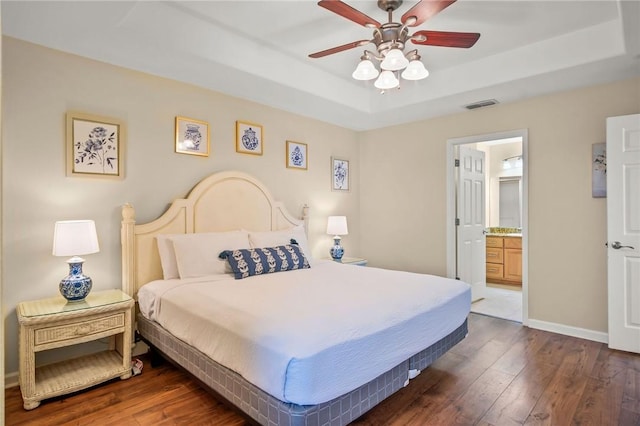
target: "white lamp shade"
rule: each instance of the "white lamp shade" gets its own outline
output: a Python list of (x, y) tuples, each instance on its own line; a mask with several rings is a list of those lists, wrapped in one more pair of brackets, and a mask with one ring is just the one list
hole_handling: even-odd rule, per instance
[(402, 78), (406, 80), (420, 80), (426, 78), (429, 74), (428, 70), (424, 66), (421, 61), (417, 60), (412, 60), (407, 67), (401, 74)]
[(391, 49), (386, 53), (385, 58), (380, 65), (382, 69), (392, 71), (403, 69), (409, 65), (409, 61), (404, 55), (402, 51), (398, 49)]
[(346, 216), (329, 216), (327, 226), (327, 234), (334, 235), (348, 235), (347, 221)]
[(55, 224), (52, 255), (57, 256), (76, 256), (90, 254), (99, 252), (99, 247), (94, 220), (72, 220), (70, 221), (57, 221)]
[(399, 85), (399, 81), (391, 71), (385, 71), (387, 70), (381, 72), (380, 75), (374, 84), (375, 87), (382, 90), (391, 89), (396, 87)]
[(379, 71), (375, 67), (371, 61), (365, 59), (360, 62), (357, 66), (356, 70), (352, 73), (352, 77), (357, 80), (365, 81), (366, 80), (371, 80), (375, 78), (379, 75)]

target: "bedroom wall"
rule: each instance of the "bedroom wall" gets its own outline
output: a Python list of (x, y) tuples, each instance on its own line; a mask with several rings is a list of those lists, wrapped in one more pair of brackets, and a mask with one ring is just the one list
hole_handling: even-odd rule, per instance
[[(184, 197), (193, 185), (211, 173), (226, 170), (239, 170), (255, 176), (269, 187), (275, 199), (282, 201), (293, 214), (300, 215), (304, 203), (310, 206), (310, 242), (314, 256), (327, 256), (332, 240), (325, 232), (327, 215), (344, 214), (349, 218), (349, 234), (342, 239), (348, 253), (359, 253), (359, 165), (356, 133), (350, 130), (199, 88), (67, 54), (6, 37), (3, 46), (3, 178), (4, 313), (7, 374), (17, 372), (17, 324), (15, 308), (19, 301), (57, 295), (58, 281), (69, 272), (65, 259), (50, 255), (55, 220), (93, 218), (96, 222), (101, 252), (86, 257), (85, 272), (92, 277), (95, 290), (118, 288), (120, 284), (120, 206), (129, 201), (136, 209), (138, 222), (143, 223), (159, 216), (173, 199)], [(126, 178), (119, 182), (65, 176), (65, 113), (68, 109), (121, 118), (127, 126)], [(177, 115), (208, 121), (211, 129), (211, 154), (208, 158), (174, 153), (174, 120)], [(238, 119), (262, 124), (264, 129), (264, 156), (244, 155), (235, 152), (235, 123)], [(350, 160), (352, 192), (331, 192), (330, 187), (330, 159), (332, 155)], [(307, 172), (285, 168), (285, 140), (308, 143), (309, 166)]]
[(446, 187), (446, 139), (528, 128), (529, 140), (529, 314), (531, 319), (602, 332), (607, 332), (607, 304), (606, 199), (591, 197), (591, 145), (606, 141), (606, 117), (640, 112), (640, 78), (576, 90), (368, 132), (360, 134), (361, 194), (361, 253), (375, 266), (446, 275)]

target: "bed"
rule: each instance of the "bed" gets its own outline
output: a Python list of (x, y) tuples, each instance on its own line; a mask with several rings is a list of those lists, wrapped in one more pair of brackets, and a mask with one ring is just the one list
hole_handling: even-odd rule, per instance
[[(306, 239), (309, 209), (303, 205), (301, 219), (289, 213), (281, 203), (275, 201), (265, 186), (253, 177), (236, 171), (212, 174), (196, 185), (185, 199), (175, 200), (164, 214), (149, 223), (136, 224), (134, 207), (123, 205), (121, 226), (123, 290), (138, 300), (137, 330), (146, 343), (185, 369), (256, 422), (263, 425), (346, 425), (409, 383), (411, 379), (466, 336), (470, 299), (470, 286), (459, 281), (427, 275), (341, 264), (311, 257)], [(245, 261), (259, 266), (258, 253), (262, 249), (265, 267), (274, 266), (273, 258), (266, 258), (271, 252), (285, 272), (268, 273), (239, 267)]]

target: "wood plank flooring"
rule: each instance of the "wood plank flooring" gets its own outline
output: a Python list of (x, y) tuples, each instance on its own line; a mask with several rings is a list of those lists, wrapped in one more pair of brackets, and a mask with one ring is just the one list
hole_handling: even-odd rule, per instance
[[(640, 426), (640, 355), (610, 350), (603, 344), (527, 328), (517, 323), (471, 314), (468, 337), (422, 373), (406, 387), (371, 410), (352, 424), (360, 426), (445, 425), (549, 425)], [(6, 425), (182, 425), (241, 425), (250, 424), (242, 416), (219, 401), (188, 375), (168, 363), (152, 368), (144, 357), (145, 366), (142, 374), (125, 381), (116, 380), (77, 394), (44, 401), (40, 407), (31, 411), (23, 411), (19, 388), (6, 390)]]

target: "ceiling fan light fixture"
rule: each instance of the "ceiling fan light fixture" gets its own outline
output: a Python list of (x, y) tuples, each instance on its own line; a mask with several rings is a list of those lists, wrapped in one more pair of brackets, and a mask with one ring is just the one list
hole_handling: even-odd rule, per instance
[(354, 79), (362, 81), (371, 80), (379, 76), (379, 72), (370, 60), (364, 58), (357, 66), (355, 70), (352, 74), (352, 76)]
[(374, 86), (379, 89), (384, 90), (391, 89), (399, 86), (399, 81), (394, 74), (394, 73), (388, 70), (383, 70), (380, 74), (377, 80), (375, 81)]
[(409, 64), (408, 60), (400, 49), (394, 48), (387, 52), (384, 59), (380, 65), (382, 69), (390, 71), (395, 71), (406, 68)]
[(429, 72), (425, 67), (420, 60), (415, 59), (410, 61), (408, 66), (401, 74), (402, 78), (406, 80), (420, 80), (425, 78), (429, 76)]
[[(373, 30), (372, 38), (353, 42), (310, 54), (309, 58), (319, 58), (369, 44), (375, 44), (375, 51), (366, 51), (352, 76), (355, 80), (371, 80), (376, 79), (374, 85), (384, 93), (387, 89), (400, 88), (400, 79), (413, 80), (421, 80), (430, 75), (421, 62), (417, 49), (409, 51), (405, 54), (404, 50), (410, 42), (417, 45), (459, 48), (471, 48), (478, 40), (481, 34), (477, 33), (442, 31), (422, 30), (411, 33), (410, 28), (416, 27), (438, 14), (457, 0), (413, 0), (413, 5), (402, 17), (399, 21), (393, 19), (393, 13), (403, 4), (403, 0), (377, 0), (377, 7), (388, 14), (388, 22), (381, 23), (349, 5), (342, 0), (319, 0), (318, 5), (357, 24)], [(375, 59), (375, 65), (370, 62)]]

